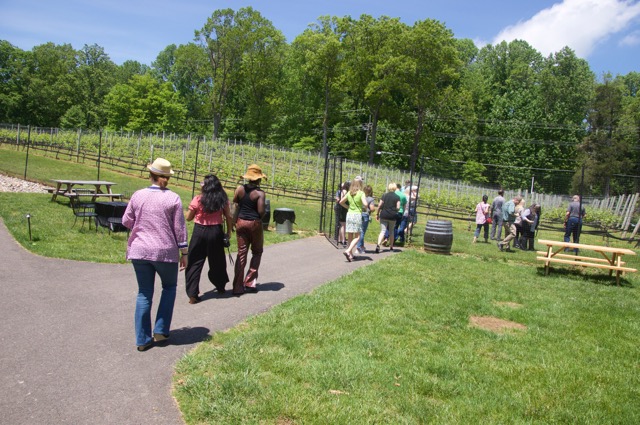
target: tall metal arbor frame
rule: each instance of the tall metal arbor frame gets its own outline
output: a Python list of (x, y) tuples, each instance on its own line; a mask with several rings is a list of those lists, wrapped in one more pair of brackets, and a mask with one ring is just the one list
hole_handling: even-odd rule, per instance
[(339, 248), (338, 243), (338, 235), (339, 225), (337, 217), (337, 208), (340, 208), (336, 201), (336, 194), (343, 181), (343, 165), (345, 160), (343, 157), (331, 156), (327, 154), (325, 160), (321, 206), (320, 215), (319, 232), (325, 235), (327, 239), (334, 247)]

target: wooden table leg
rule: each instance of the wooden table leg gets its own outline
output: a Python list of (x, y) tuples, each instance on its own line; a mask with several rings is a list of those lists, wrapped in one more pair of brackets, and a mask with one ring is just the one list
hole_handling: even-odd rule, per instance
[[(610, 262), (611, 265), (620, 267), (621, 265), (621, 258), (617, 253), (613, 253)], [(616, 280), (619, 285), (619, 281), (620, 271), (616, 271)], [(613, 270), (610, 270), (610, 276), (612, 276), (612, 274)]]
[(53, 193), (52, 196), (51, 202), (54, 202), (56, 200), (58, 192), (59, 192), (61, 185), (61, 183), (57, 183), (56, 186), (56, 188)]
[[(546, 257), (551, 259), (553, 251), (553, 247), (548, 245)], [(545, 261), (545, 275), (546, 277), (549, 273), (550, 263), (549, 261)]]

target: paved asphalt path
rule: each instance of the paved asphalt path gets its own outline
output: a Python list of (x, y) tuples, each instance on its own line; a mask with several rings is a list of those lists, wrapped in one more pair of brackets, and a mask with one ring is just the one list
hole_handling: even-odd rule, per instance
[[(266, 311), (271, 307), (386, 256), (388, 252), (366, 254), (352, 264), (322, 236), (296, 240), (267, 247), (263, 255), (259, 283), (260, 292), (239, 297), (218, 296), (206, 279), (206, 265), (201, 282), (204, 301), (195, 305), (188, 304), (184, 288), (184, 273), (180, 273), (170, 344), (139, 353), (135, 348), (133, 320), (137, 287), (132, 266), (94, 263), (45, 258), (31, 254), (17, 244), (0, 220), (0, 245), (3, 249), (0, 270), (0, 424), (183, 424), (181, 414), (171, 393), (173, 367), (181, 357), (209, 335), (231, 327), (248, 317)], [(159, 299), (160, 285), (156, 282), (153, 316)]]

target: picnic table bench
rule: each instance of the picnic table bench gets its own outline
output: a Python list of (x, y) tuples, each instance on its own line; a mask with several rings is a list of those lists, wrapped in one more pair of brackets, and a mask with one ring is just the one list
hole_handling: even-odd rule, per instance
[[(608, 269), (610, 277), (616, 271), (616, 284), (620, 285), (620, 276), (625, 272), (636, 272), (636, 269), (624, 266), (627, 264), (622, 260), (623, 255), (636, 255), (635, 251), (624, 248), (609, 247), (568, 242), (547, 240), (538, 240), (538, 243), (547, 246), (547, 251), (538, 251), (537, 260), (543, 261), (545, 266), (545, 275), (549, 274), (550, 263), (557, 263), (583, 267), (588, 267), (604, 269)], [(593, 251), (602, 255), (603, 258), (564, 253), (568, 250), (589, 251)]]
[[(58, 195), (64, 196), (70, 199), (76, 198), (80, 195), (84, 196), (87, 195), (91, 196), (93, 202), (99, 197), (105, 197), (111, 199), (119, 199), (123, 196), (121, 194), (113, 193), (111, 187), (117, 183), (107, 181), (91, 180), (70, 180), (52, 179), (52, 181), (56, 183), (56, 187), (48, 191), (52, 194), (51, 202), (55, 201)], [(76, 189), (75, 186), (94, 186), (94, 189)], [(106, 193), (102, 191), (102, 186), (106, 188)]]

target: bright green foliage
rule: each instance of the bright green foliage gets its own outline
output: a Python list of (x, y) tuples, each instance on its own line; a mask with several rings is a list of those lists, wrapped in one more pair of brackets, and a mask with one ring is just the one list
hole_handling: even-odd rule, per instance
[(302, 64), (302, 71), (308, 97), (316, 102), (320, 107), (317, 113), (322, 116), (322, 152), (326, 153), (329, 148), (328, 143), (329, 120), (334, 116), (343, 94), (342, 86), (343, 76), (342, 72), (343, 60), (342, 47), (339, 34), (338, 19), (327, 16), (319, 17), (317, 23), (311, 24), (294, 42), (297, 51), (303, 59)]
[(23, 51), (4, 40), (0, 40), (0, 121), (5, 122), (17, 122), (31, 119), (26, 105), (27, 101), (26, 93), (29, 80), (28, 53)]
[(487, 179), (483, 175), (485, 168), (483, 165), (473, 161), (467, 161), (462, 168), (462, 179), (467, 182), (474, 183), (487, 183)]
[[(264, 136), (270, 124), (272, 96), (280, 73), (279, 69), (284, 41), (282, 34), (274, 28), (272, 24), (251, 7), (238, 9), (237, 13), (231, 9), (216, 10), (207, 21), (201, 30), (196, 31), (196, 38), (207, 54), (210, 66), (209, 75), (211, 86), (209, 97), (213, 119), (214, 137), (220, 137), (222, 118), (240, 112), (244, 115), (248, 113), (247, 119), (257, 130), (255, 134)], [(245, 101), (232, 104), (236, 99)], [(242, 109), (232, 110), (233, 105)]]
[(138, 75), (143, 75), (151, 72), (151, 68), (149, 66), (142, 64), (137, 61), (127, 60), (122, 65), (117, 67), (116, 76), (116, 83), (126, 84), (133, 76)]
[(238, 22), (239, 30), (243, 36), (243, 52), (241, 64), (238, 89), (235, 97), (237, 101), (234, 108), (249, 137), (255, 140), (269, 140), (270, 130), (277, 113), (278, 101), (277, 97), (278, 87), (281, 83), (284, 58), (286, 45), (284, 35), (274, 27), (272, 23), (264, 18), (255, 10), (248, 8), (239, 10), (241, 18)]
[[(527, 186), (535, 178), (537, 193), (568, 193), (576, 190), (585, 164), (589, 192), (597, 196), (640, 191), (640, 150), (638, 146), (638, 77), (637, 73), (597, 80), (587, 63), (567, 47), (544, 57), (522, 39), (478, 48), (470, 39), (456, 39), (444, 24), (429, 18), (409, 26), (392, 17), (322, 16), (288, 44), (279, 30), (252, 7), (215, 10), (196, 34), (194, 42), (179, 46), (171, 44), (158, 54), (151, 70), (133, 60), (116, 67), (100, 46), (85, 46), (81, 51), (48, 43), (26, 52), (0, 40), (0, 121), (25, 125), (97, 129), (106, 125), (108, 115), (114, 119), (109, 126), (154, 131), (177, 131), (215, 139), (230, 139), (287, 147), (302, 147), (373, 164), (392, 165), (414, 171), (423, 157), (430, 158), (428, 172), (440, 178), (481, 180), (513, 191)], [(179, 129), (173, 119), (181, 114), (170, 105), (171, 120), (135, 113), (133, 119), (121, 117), (128, 114), (111, 103), (107, 114), (104, 101), (114, 84), (129, 84), (131, 77), (149, 72), (160, 82), (167, 82), (187, 111)], [(138, 93), (124, 93), (120, 87), (113, 96), (130, 99)], [(483, 166), (480, 176), (469, 171), (476, 163)], [(158, 105), (149, 104), (142, 109), (155, 109)]]
[(399, 41), (399, 35), (407, 29), (399, 20), (383, 16), (377, 20), (367, 15), (363, 15), (357, 21), (347, 16), (340, 21), (340, 27), (344, 37), (343, 41), (345, 60), (345, 85), (352, 88), (351, 96), (353, 105), (364, 105), (370, 121), (369, 134), (369, 146), (365, 146), (368, 150), (368, 163), (373, 165), (377, 148), (376, 144), (379, 120), (384, 110), (391, 105), (393, 92), (400, 87), (400, 78), (394, 53), (395, 47)]
[(55, 127), (72, 103), (71, 99), (75, 90), (69, 78), (76, 69), (76, 53), (70, 44), (56, 45), (48, 43), (33, 48), (31, 56), (31, 66), (33, 70), (28, 92), (26, 94), (30, 101), (28, 108), (33, 117), (33, 122), (39, 122), (41, 125)]
[(422, 139), (425, 120), (430, 111), (438, 112), (439, 104), (446, 99), (446, 94), (459, 77), (459, 71), (462, 64), (458, 57), (457, 48), (451, 31), (438, 21), (430, 20), (418, 21), (411, 29), (403, 32), (398, 46), (398, 53), (403, 65), (399, 74), (403, 75), (404, 85), (402, 89), (407, 98), (407, 102), (416, 115), (415, 131), (411, 153), (411, 170), (416, 170), (415, 165), (420, 155), (438, 156)]
[(77, 69), (69, 77), (69, 84), (73, 91), (66, 100), (74, 105), (67, 111), (60, 121), (60, 126), (64, 128), (86, 128), (95, 129), (106, 125), (106, 120), (103, 108), (103, 100), (114, 84), (117, 66), (112, 62), (102, 47), (95, 45), (85, 45), (77, 54)]
[[(178, 131), (199, 131), (205, 133), (209, 133), (211, 128), (210, 121), (211, 106), (210, 99), (212, 87), (210, 75), (210, 65), (205, 50), (193, 43), (188, 43), (173, 50), (173, 62), (168, 69), (167, 80), (173, 87), (178, 94), (181, 101), (186, 107), (187, 125), (181, 127)], [(160, 55), (159, 60), (164, 56)]]
[(176, 131), (182, 128), (185, 119), (186, 109), (178, 100), (178, 95), (172, 90), (169, 83), (160, 83), (149, 74), (132, 76), (128, 83), (116, 85), (105, 98), (105, 109), (108, 119), (108, 127), (112, 129), (138, 131), (142, 130), (151, 132), (167, 130)]

